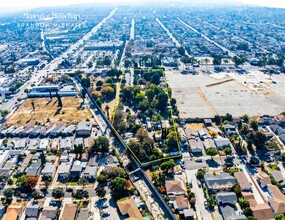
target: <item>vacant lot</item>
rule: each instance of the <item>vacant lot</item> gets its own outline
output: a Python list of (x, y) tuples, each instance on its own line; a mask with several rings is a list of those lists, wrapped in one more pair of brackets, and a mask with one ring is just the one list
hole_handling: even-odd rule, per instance
[[(73, 97), (62, 97), (63, 108), (58, 107), (58, 103), (57, 98), (49, 99), (51, 98), (43, 98), (27, 99), (11, 117), (7, 121), (7, 125), (15, 125), (19, 126), (24, 125), (30, 125), (41, 124), (43, 125), (47, 123), (65, 125), (75, 124), (81, 121), (85, 121), (88, 117), (90, 120), (92, 116), (89, 110), (86, 106), (82, 105), (82, 99)], [(34, 101), (35, 110), (33, 112), (32, 101)]]
[(268, 114), (269, 115), (275, 115), (284, 111), (285, 111), (285, 75), (274, 75), (270, 78), (269, 76), (259, 72), (255, 72), (248, 75), (226, 74), (225, 73), (208, 75), (203, 74), (197, 75), (183, 75), (178, 72), (174, 72), (166, 71), (167, 81), (172, 89), (174, 98), (176, 98), (179, 111), (182, 118), (203, 118), (212, 117), (216, 114), (224, 115), (228, 112), (234, 116), (241, 116), (245, 114), (251, 116)]

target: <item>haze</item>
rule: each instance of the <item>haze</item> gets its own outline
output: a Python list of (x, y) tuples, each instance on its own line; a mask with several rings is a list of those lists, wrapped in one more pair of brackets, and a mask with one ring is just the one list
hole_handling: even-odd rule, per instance
[[(34, 0), (15, 0), (5, 1), (1, 0), (1, 2), (0, 9), (7, 8), (32, 8), (41, 7), (56, 6), (71, 5), (75, 4), (94, 3), (101, 3), (102, 5), (102, 1), (96, 0), (63, 0), (59, 1), (41, 0), (42, 1)], [(211, 3), (212, 4), (218, 2), (217, 4), (235, 3), (239, 3), (255, 5), (271, 7), (285, 8), (285, 2), (282, 0), (270, 0), (272, 1), (264, 0), (258, 0), (260, 1), (252, 0), (232, 0), (234, 1), (226, 0), (214, 1), (210, 0), (206, 0), (203, 2), (207, 3)], [(110, 0), (104, 0), (104, 3), (114, 3), (112, 2), (119, 3), (132, 3), (132, 1), (126, 0), (116, 0), (118, 1)], [(173, 3), (178, 1), (168, 1), (166, 2)], [(191, 2), (190, 0), (189, 3)], [(199, 3), (201, 2), (200, 0)]]

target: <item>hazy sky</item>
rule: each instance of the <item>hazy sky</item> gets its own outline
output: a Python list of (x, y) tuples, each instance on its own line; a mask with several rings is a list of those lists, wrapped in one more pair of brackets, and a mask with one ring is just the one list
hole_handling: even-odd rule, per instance
[[(102, 3), (107, 2), (105, 3), (116, 2), (137, 2), (133, 0), (132, 1), (128, 0), (0, 0), (0, 8), (31, 8), (47, 6), (69, 5), (73, 4), (94, 3)], [(239, 2), (249, 4), (260, 5), (272, 7), (280, 7), (285, 8), (285, 0), (219, 0), (222, 2)], [(184, 0), (185, 4), (187, 0)], [(208, 1), (212, 2), (214, 1), (210, 0)], [(203, 1), (207, 2), (207, 0)], [(194, 2), (198, 2), (200, 1), (196, 1)]]

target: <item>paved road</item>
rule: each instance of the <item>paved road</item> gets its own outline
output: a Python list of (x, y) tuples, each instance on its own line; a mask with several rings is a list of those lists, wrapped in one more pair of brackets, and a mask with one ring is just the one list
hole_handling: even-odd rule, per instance
[(228, 52), (228, 55), (232, 57), (236, 56), (238, 55), (234, 53), (221, 45), (216, 42), (212, 40), (208, 37), (197, 30), (193, 27), (183, 21), (179, 18), (177, 18), (182, 24), (189, 28), (196, 33), (200, 34), (203, 38), (209, 42), (214, 44), (216, 46), (223, 50), (223, 51)]
[(195, 174), (198, 171), (196, 170), (186, 170), (185, 173), (186, 171), (187, 178), (190, 184), (192, 181), (192, 186), (191, 190), (195, 193), (196, 197), (196, 206), (195, 204), (196, 209), (196, 213), (198, 220), (211, 220), (212, 218), (211, 214), (207, 209), (206, 211), (204, 203), (206, 200), (202, 187), (200, 187), (198, 186), (198, 182), (196, 177)]

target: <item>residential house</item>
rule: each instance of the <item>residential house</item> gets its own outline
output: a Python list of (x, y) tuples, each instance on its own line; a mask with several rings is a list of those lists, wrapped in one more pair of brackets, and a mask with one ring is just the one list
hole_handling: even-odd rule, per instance
[(40, 216), (39, 220), (56, 220), (58, 218), (57, 207), (51, 206), (48, 206), (44, 207)]
[(53, 178), (56, 171), (56, 165), (49, 162), (47, 162), (43, 170), (42, 169), (42, 174), (43, 178), (49, 179), (47, 178)]
[(3, 167), (4, 163), (7, 161), (11, 154), (11, 150), (9, 149), (5, 150), (0, 150), (0, 167)]
[(33, 161), (31, 165), (28, 167), (26, 171), (27, 175), (27, 176), (31, 176), (38, 177), (40, 174), (42, 170), (42, 164), (41, 160), (36, 160), (38, 161)]
[(261, 204), (256, 204), (255, 206), (251, 205), (250, 206), (251, 209), (254, 217), (259, 220), (259, 219), (266, 220), (264, 219), (269, 220), (273, 220), (275, 219), (272, 210), (268, 204), (263, 203)]
[(49, 148), (49, 139), (40, 139), (40, 141), (38, 143), (38, 149), (43, 151), (48, 149), (46, 148)]
[(226, 147), (231, 147), (232, 145), (229, 139), (227, 138), (221, 137), (217, 137), (219, 138), (214, 138), (214, 141), (218, 149), (222, 149)]
[(68, 220), (75, 219), (77, 211), (77, 204), (65, 204), (62, 211), (61, 212), (60, 216), (60, 220)]
[(60, 149), (69, 150), (73, 150), (74, 143), (73, 145), (73, 143), (74, 139), (71, 137), (68, 137), (60, 139)]
[(190, 207), (188, 199), (183, 195), (179, 195), (181, 196), (176, 196), (175, 200), (173, 201), (174, 209), (180, 211), (182, 211), (189, 208)]
[(234, 175), (237, 180), (237, 181), (240, 186), (242, 191), (250, 191), (252, 190), (252, 186), (251, 182), (249, 182), (244, 173), (245, 172), (235, 172)]
[(3, 220), (16, 220), (20, 219), (22, 215), (24, 210), (24, 206), (20, 203), (13, 203), (7, 207), (7, 209), (6, 213), (3, 218)]
[(280, 125), (273, 124), (269, 126), (271, 127), (270, 128), (275, 134), (280, 135), (285, 133), (285, 131), (281, 128), (283, 127), (278, 126)]
[(72, 179), (76, 179), (80, 178), (81, 173), (82, 169), (81, 162), (79, 161), (74, 161), (74, 162), (70, 171), (70, 178)]
[(217, 204), (227, 203), (229, 204), (233, 204), (233, 205), (237, 203), (237, 197), (235, 193), (233, 192), (220, 192), (216, 194), (216, 200)]
[(89, 218), (89, 208), (81, 208), (78, 213), (77, 220), (88, 220)]
[(64, 180), (69, 179), (69, 175), (71, 167), (71, 163), (61, 163), (58, 168), (58, 172), (57, 170), (58, 176), (58, 180)]
[(187, 209), (183, 210), (184, 214), (184, 219), (187, 220), (194, 220), (195, 216), (195, 214), (194, 210), (190, 208), (191, 209)]
[(166, 190), (168, 195), (185, 195), (185, 190), (186, 189), (182, 188), (182, 185), (180, 181), (179, 181), (170, 180), (165, 182)]
[(87, 165), (85, 171), (84, 170), (84, 175), (83, 175), (86, 179), (90, 180), (94, 180), (96, 179), (97, 167), (94, 167)]
[(204, 125), (208, 127), (208, 126), (212, 126), (212, 120), (210, 119), (204, 119), (203, 122), (204, 120)]
[(65, 126), (61, 125), (59, 125), (55, 127), (50, 131), (50, 136), (53, 137), (58, 137), (65, 128)]
[(272, 172), (270, 173), (275, 180), (283, 187), (285, 186), (285, 179), (281, 171), (277, 170), (272, 170), (274, 171), (270, 171)]
[(260, 172), (257, 176), (257, 179), (261, 187), (263, 188), (267, 187), (268, 184), (271, 184), (271, 179), (269, 175), (264, 172)]
[(222, 172), (220, 175), (206, 174), (204, 176), (205, 182), (207, 187), (209, 191), (218, 191), (229, 190), (233, 188), (236, 183), (236, 182), (235, 178), (227, 173)]
[(56, 156), (54, 155), (48, 155), (50, 156), (46, 156), (46, 162), (51, 163), (55, 163), (56, 159)]
[(276, 185), (274, 185), (268, 184), (267, 190), (271, 196), (272, 197), (268, 199), (269, 204), (271, 207), (275, 215), (276, 214), (284, 214), (285, 212), (285, 196)]
[(26, 139), (17, 139), (15, 142), (14, 150), (15, 149), (24, 149), (26, 146)]
[(194, 139), (196, 139), (200, 136), (198, 134), (194, 129), (190, 128), (186, 128), (185, 131), (185, 133), (187, 140)]
[(230, 124), (226, 124), (225, 126), (224, 124), (224, 132), (227, 133), (225, 134), (229, 136), (235, 133), (236, 131), (236, 130), (235, 126)]
[(128, 215), (130, 217), (125, 219), (127, 220), (131, 220), (134, 219), (139, 220), (143, 220), (143, 218), (136, 204), (134, 199), (133, 198), (129, 198), (122, 201), (118, 201), (117, 204), (118, 207), (122, 215), (124, 216)]
[(25, 216), (26, 214), (26, 218), (38, 218), (39, 214), (39, 205), (37, 204), (30, 204), (26, 207)]
[(207, 128), (201, 128), (198, 132), (199, 136), (201, 139), (203, 141), (207, 139), (211, 139), (212, 138)]
[(117, 166), (119, 164), (118, 160), (116, 156), (110, 155), (108, 158), (108, 163), (109, 165), (113, 165)]
[(84, 121), (80, 122), (77, 126), (76, 130), (76, 134), (77, 136), (81, 136), (84, 137), (89, 136), (91, 135), (92, 127), (91, 123), (89, 122)]
[(28, 144), (27, 142), (27, 147), (29, 151), (34, 152), (36, 152), (38, 147), (38, 140), (36, 139), (29, 139)]
[(189, 143), (191, 150), (192, 153), (202, 153), (203, 148), (203, 144), (199, 138), (197, 140), (193, 139), (191, 139), (190, 138)]
[(62, 135), (63, 134), (67, 136), (72, 136), (74, 133), (76, 129), (76, 126), (75, 125), (71, 125), (67, 127), (62, 131)]
[(203, 141), (203, 145), (205, 149), (214, 148), (216, 148), (216, 146), (213, 140), (214, 139), (206, 139)]
[(245, 215), (238, 213), (238, 209), (237, 209), (236, 205), (229, 203), (223, 203), (219, 205), (219, 209), (221, 214), (223, 218), (223, 220), (247, 220), (247, 217)]

